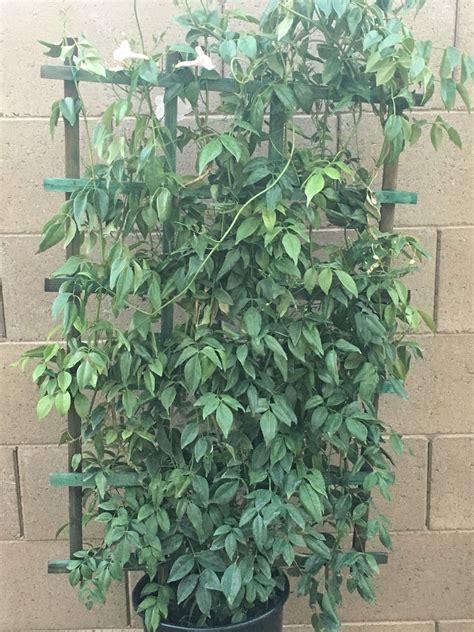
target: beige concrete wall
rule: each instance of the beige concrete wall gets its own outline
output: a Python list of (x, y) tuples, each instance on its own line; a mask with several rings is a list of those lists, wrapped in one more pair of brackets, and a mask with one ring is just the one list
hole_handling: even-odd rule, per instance
[[(40, 228), (58, 205), (59, 196), (42, 191), (42, 178), (63, 175), (63, 147), (60, 131), (51, 143), (47, 123), (50, 103), (61, 96), (61, 84), (39, 80), (39, 65), (43, 61), (37, 39), (55, 40), (61, 31), (60, 9), (67, 9), (70, 32), (85, 32), (107, 56), (124, 33), (135, 35), (131, 0), (0, 0), (3, 30), (1, 59), (3, 76), (0, 130), (3, 152), (0, 215), (0, 273), (4, 306), (0, 307), (0, 491), (0, 631), (125, 629), (138, 623), (130, 614), (125, 585), (113, 589), (105, 607), (88, 612), (80, 605), (65, 576), (47, 576), (46, 560), (68, 556), (64, 536), (55, 542), (54, 533), (66, 520), (66, 493), (47, 487), (47, 472), (64, 468), (65, 452), (54, 446), (62, 423), (55, 417), (39, 423), (35, 418), (35, 390), (28, 377), (9, 367), (11, 362), (34, 342), (43, 340), (48, 330), (51, 297), (42, 292), (42, 281), (64, 256), (60, 248), (40, 257), (35, 256)], [(388, 510), (394, 535), (394, 552), (378, 580), (378, 602), (373, 608), (349, 597), (343, 611), (344, 632), (467, 632), (474, 629), (469, 557), (472, 552), (473, 519), (469, 463), (472, 456), (472, 392), (474, 323), (472, 306), (473, 246), (471, 124), (467, 113), (459, 108), (448, 117), (462, 133), (466, 148), (462, 153), (446, 144), (436, 154), (425, 140), (404, 155), (400, 188), (419, 192), (419, 206), (398, 209), (398, 224), (420, 237), (434, 258), (413, 282), (419, 302), (437, 319), (438, 333), (421, 335), (427, 361), (416, 365), (409, 382), (411, 402), (387, 401), (382, 411), (405, 436), (413, 454), (399, 458), (394, 502)], [(434, 37), (444, 45), (472, 46), (473, 10), (471, 0), (430, 0), (416, 27), (421, 37)], [(147, 33), (168, 29), (166, 40), (178, 39), (181, 31), (171, 23), (175, 10), (172, 0), (139, 0)], [(309, 632), (309, 614), (305, 603), (292, 598), (286, 613), (287, 632)], [(358, 143), (368, 160), (377, 138), (372, 121), (368, 117)], [(91, 114), (98, 114), (104, 102), (103, 88), (87, 86)], [(229, 5), (257, 13), (264, 0), (228, 0)], [(349, 123), (341, 114), (338, 129), (343, 140)], [(435, 109), (425, 115), (430, 120), (438, 115)]]

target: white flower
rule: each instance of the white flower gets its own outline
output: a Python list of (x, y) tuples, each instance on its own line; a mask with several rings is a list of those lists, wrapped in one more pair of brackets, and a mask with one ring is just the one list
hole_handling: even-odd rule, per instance
[[(192, 111), (192, 107), (189, 101), (179, 98), (177, 104), (177, 119), (181, 120), (188, 114)], [(164, 100), (163, 95), (159, 95), (155, 97), (155, 106), (156, 104), (155, 113), (156, 117), (160, 120), (164, 118), (165, 111)]]
[(123, 69), (123, 63), (127, 61), (134, 60), (145, 60), (149, 57), (142, 53), (138, 53), (131, 50), (130, 43), (125, 39), (115, 51), (114, 50), (113, 57), (115, 62), (117, 62), (115, 69)]
[(194, 67), (203, 68), (207, 70), (212, 70), (216, 68), (210, 57), (204, 53), (202, 47), (198, 46), (195, 49), (197, 55), (196, 59), (188, 61), (182, 61), (176, 64), (176, 68), (187, 67)]

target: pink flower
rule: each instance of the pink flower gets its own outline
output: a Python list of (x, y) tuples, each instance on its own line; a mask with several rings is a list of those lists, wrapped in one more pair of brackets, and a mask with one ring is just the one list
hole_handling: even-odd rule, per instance
[(130, 43), (125, 39), (115, 51), (114, 50), (113, 57), (115, 62), (117, 62), (115, 68), (118, 69), (123, 69), (123, 64), (128, 61), (135, 60), (145, 60), (149, 57), (142, 53), (138, 53), (131, 50)]
[(212, 70), (216, 68), (210, 57), (204, 53), (202, 47), (198, 46), (195, 49), (197, 56), (195, 60), (186, 61), (182, 61), (176, 64), (176, 68), (187, 67), (192, 67), (203, 68), (207, 70)]

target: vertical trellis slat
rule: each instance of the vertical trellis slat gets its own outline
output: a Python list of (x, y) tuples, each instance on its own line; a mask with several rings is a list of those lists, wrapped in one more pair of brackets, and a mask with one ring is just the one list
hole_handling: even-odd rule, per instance
[[(166, 88), (164, 97), (165, 109), (164, 122), (169, 134), (169, 139), (166, 144), (166, 155), (169, 171), (176, 172), (176, 147), (175, 143), (177, 131), (177, 96), (170, 98), (170, 88)], [(173, 305), (169, 305), (163, 309), (161, 324), (161, 331), (163, 338), (170, 336), (173, 326)], [(174, 240), (174, 231), (172, 221), (165, 223), (163, 230), (163, 253), (167, 254), (172, 251)], [(176, 53), (168, 54), (166, 63), (167, 71), (170, 72), (177, 60)], [(174, 213), (172, 219), (175, 220)]]
[(276, 161), (280, 159), (284, 156), (285, 119), (285, 110), (280, 101), (274, 96), (271, 101), (270, 105), (269, 122), (269, 140), (268, 155), (270, 159)]
[[(69, 545), (71, 558), (75, 552), (83, 549), (82, 518), (82, 488), (69, 487)], [(73, 126), (64, 120), (65, 132), (65, 178), (80, 178), (80, 138), (79, 117), (77, 117)], [(68, 413), (67, 424), (69, 437), (68, 448), (68, 471), (81, 472), (80, 464), (73, 471), (73, 457), (81, 454), (81, 419), (72, 406)], [(66, 249), (66, 258), (80, 254), (80, 235), (79, 230)], [(67, 79), (64, 83), (64, 97), (76, 100), (79, 96), (75, 82)], [(78, 337), (80, 332), (74, 331), (71, 337)], [(66, 200), (71, 197), (71, 193), (65, 193)], [(73, 39), (68, 41), (73, 46), (75, 42)]]

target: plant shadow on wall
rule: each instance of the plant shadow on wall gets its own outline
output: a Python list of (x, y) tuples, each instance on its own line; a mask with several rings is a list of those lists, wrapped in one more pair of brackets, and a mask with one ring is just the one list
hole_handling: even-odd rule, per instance
[[(412, 306), (403, 279), (426, 254), (416, 239), (391, 232), (393, 203), (380, 204), (370, 186), (382, 164), (389, 175), (405, 147), (418, 140), (426, 123), (415, 107), (427, 104), (438, 86), (447, 111), (458, 96), (470, 107), (465, 82), (472, 77), (473, 60), (452, 47), (444, 52), (439, 72), (430, 71), (431, 42), (417, 41), (405, 23), (406, 14), (421, 8), (423, 1), (357, 0), (271, 0), (258, 20), (238, 10), (221, 13), (204, 6), (177, 19), (188, 31), (183, 43), (155, 53), (125, 40), (114, 53), (115, 65), (107, 72), (95, 48), (84, 38), (47, 45), (48, 55), (64, 62), (78, 92), (53, 104), (51, 129), (62, 116), (69, 127), (83, 117), (91, 162), (78, 186), (44, 228), (40, 252), (61, 243), (82, 245), (56, 273), (60, 289), (53, 305), (53, 317), (63, 316), (57, 335), (68, 344), (50, 343), (23, 354), (38, 361), (32, 377), (39, 385), (38, 417), (44, 417), (55, 407), (63, 416), (73, 409), (80, 418), (81, 448), (72, 458), (71, 467), (83, 478), (84, 523), (94, 520), (104, 524), (103, 541), (78, 551), (68, 565), (69, 578), (88, 607), (104, 600), (110, 583), (124, 579), (124, 568), (141, 566), (146, 572), (138, 608), (151, 632), (163, 622), (206, 627), (244, 622), (268, 609), (286, 594), (285, 572), (297, 577), (297, 593), (310, 597), (315, 630), (338, 631), (342, 585), (373, 602), (373, 579), (379, 571), (376, 556), (365, 551), (365, 542), (375, 537), (389, 550), (391, 545), (386, 518), (369, 511), (375, 489), (387, 499), (394, 476), (387, 443), (400, 453), (403, 439), (378, 414), (378, 397), (389, 392), (405, 397), (404, 382), (412, 357), (421, 357), (420, 347), (408, 336), (424, 322), (433, 329), (430, 317)], [(335, 150), (330, 123), (339, 111), (353, 113), (353, 139), (364, 108), (373, 110), (383, 129), (383, 144), (373, 173), (360, 168), (347, 143)], [(114, 82), (116, 96), (93, 129), (79, 90), (81, 79)], [(460, 147), (459, 134), (440, 116), (429, 129), (436, 150), (444, 135)], [(196, 172), (188, 176), (176, 173), (176, 150), (189, 153), (197, 149)], [(341, 246), (326, 246), (319, 238), (321, 224), (341, 228)], [(126, 313), (129, 323), (106, 317), (106, 302), (112, 303), (114, 317)], [(210, 92), (221, 92), (215, 116), (211, 115)], [(306, 113), (304, 130), (295, 113)], [(74, 440), (66, 430), (60, 442)]]

